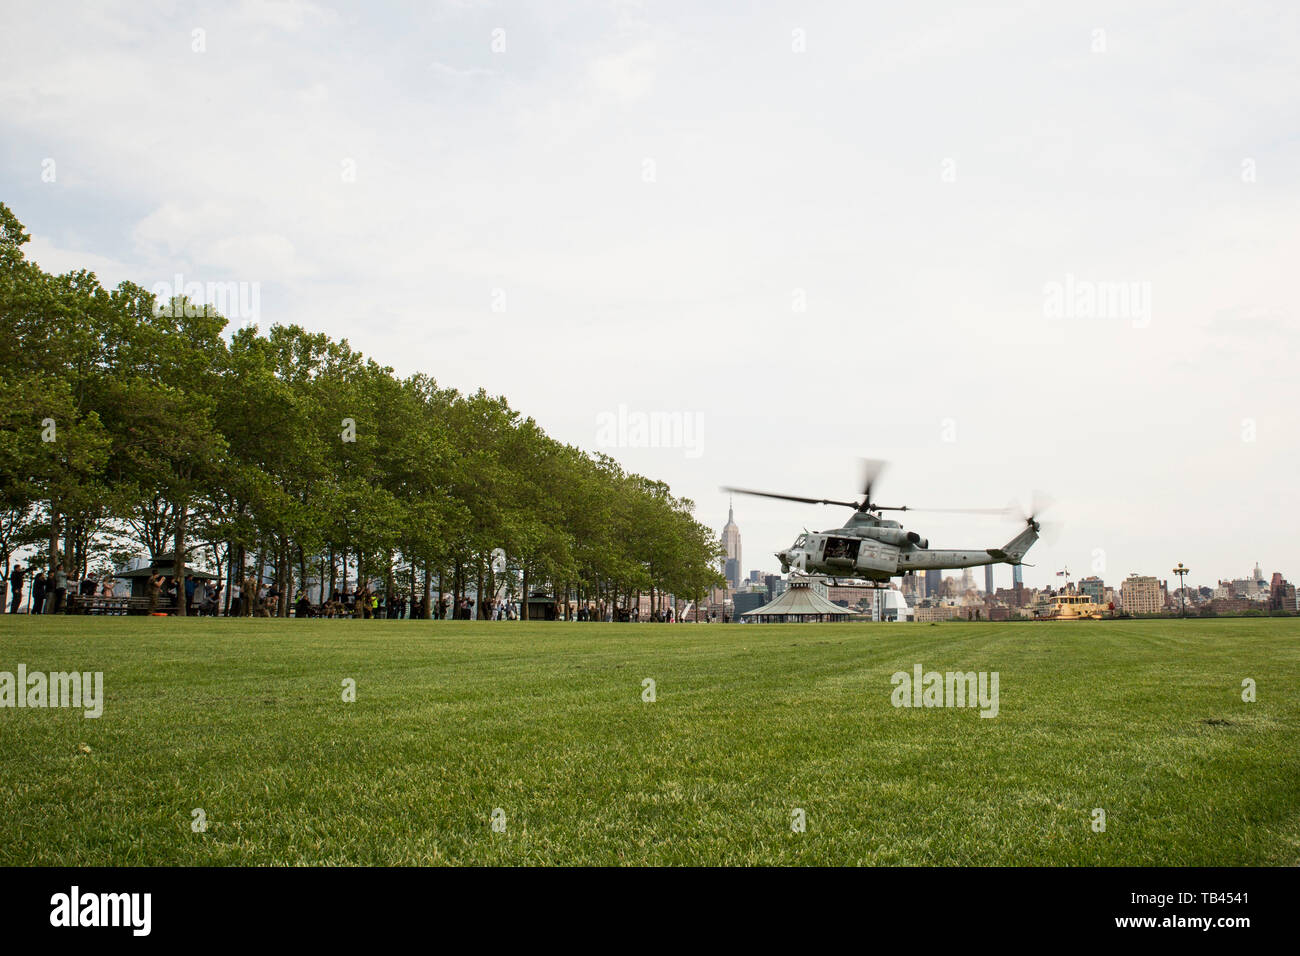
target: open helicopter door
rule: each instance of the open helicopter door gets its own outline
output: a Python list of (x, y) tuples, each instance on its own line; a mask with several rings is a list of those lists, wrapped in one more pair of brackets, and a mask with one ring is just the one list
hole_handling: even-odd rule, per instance
[(827, 536), (825, 543), (825, 548), (822, 561), (825, 565), (831, 568), (849, 571), (856, 565), (862, 540), (854, 537)]

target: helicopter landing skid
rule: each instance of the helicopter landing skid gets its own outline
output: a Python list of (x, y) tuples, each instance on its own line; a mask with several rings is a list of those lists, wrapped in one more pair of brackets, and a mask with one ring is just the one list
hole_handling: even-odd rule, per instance
[[(881, 582), (867, 581), (860, 581), (855, 579), (850, 582), (850, 586), (859, 587), (874, 590), (891, 590), (889, 584)], [(827, 578), (827, 585), (831, 587), (838, 587), (843, 586), (838, 578)]]

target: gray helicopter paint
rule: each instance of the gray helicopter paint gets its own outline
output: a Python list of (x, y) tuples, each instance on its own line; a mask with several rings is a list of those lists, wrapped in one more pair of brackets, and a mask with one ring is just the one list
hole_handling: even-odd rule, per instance
[(996, 564), (1019, 564), (1038, 538), (1037, 527), (1032, 524), (1001, 548), (952, 550), (932, 550), (906, 541), (900, 546), (891, 542), (899, 539), (902, 528), (897, 522), (868, 523), (869, 515), (855, 515), (855, 520), (843, 528), (800, 536), (791, 547), (776, 554), (785, 573), (792, 567), (811, 573), (821, 573), (839, 577), (854, 577), (887, 582), (891, 577), (919, 570), (964, 568)]

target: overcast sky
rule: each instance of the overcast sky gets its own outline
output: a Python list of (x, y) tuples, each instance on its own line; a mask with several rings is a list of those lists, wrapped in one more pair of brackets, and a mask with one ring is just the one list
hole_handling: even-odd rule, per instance
[[(401, 374), (426, 371), (445, 385), (501, 393), (560, 440), (606, 452), (697, 502), (699, 518), (721, 529), (728, 483), (820, 497), (853, 497), (863, 455), (892, 460), (876, 497), (911, 506), (998, 506), (1047, 491), (1061, 532), (1031, 552), (1026, 581), (1043, 584), (1062, 566), (1086, 575), (1100, 557), (1107, 581), (1189, 564), (1195, 584), (1245, 575), (1255, 563), (1300, 578), (1295, 277), (1300, 263), (1300, 8), (1290, 3), (865, 4), (583, 3), (45, 3), (6, 6), (0, 30), (0, 194), (34, 235), (29, 253), (49, 271), (91, 267), (104, 283), (237, 282), (257, 291), (259, 325), (294, 322), (341, 337)], [(737, 498), (745, 568), (776, 569), (772, 555), (802, 529), (836, 527), (844, 510)], [(1017, 531), (1007, 520), (914, 515), (905, 520), (938, 547), (999, 546)], [(690, 426), (674, 447), (632, 447), (639, 433), (608, 427), (622, 415), (676, 414)]]

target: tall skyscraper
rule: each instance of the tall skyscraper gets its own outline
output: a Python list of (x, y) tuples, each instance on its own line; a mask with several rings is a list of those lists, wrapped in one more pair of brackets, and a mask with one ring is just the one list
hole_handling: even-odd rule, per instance
[(961, 594), (975, 589), (974, 580), (972, 571), (970, 567), (963, 569), (961, 579), (960, 588)]
[(1018, 585), (1023, 583), (1023, 577), (1022, 566), (1017, 564), (1018, 565), (1013, 565), (1013, 585)]
[(942, 571), (938, 569), (929, 569), (925, 571), (925, 583), (926, 597), (935, 598), (939, 596), (942, 583)]
[(740, 532), (734, 520), (734, 508), (729, 501), (729, 508), (728, 521), (722, 532), (721, 540), (724, 550), (724, 575), (729, 585), (733, 588), (740, 587), (742, 577), (741, 562), (742, 557)]
[(995, 593), (993, 573), (993, 565), (985, 565), (984, 577), (985, 581), (984, 589), (987, 595), (991, 597)]

